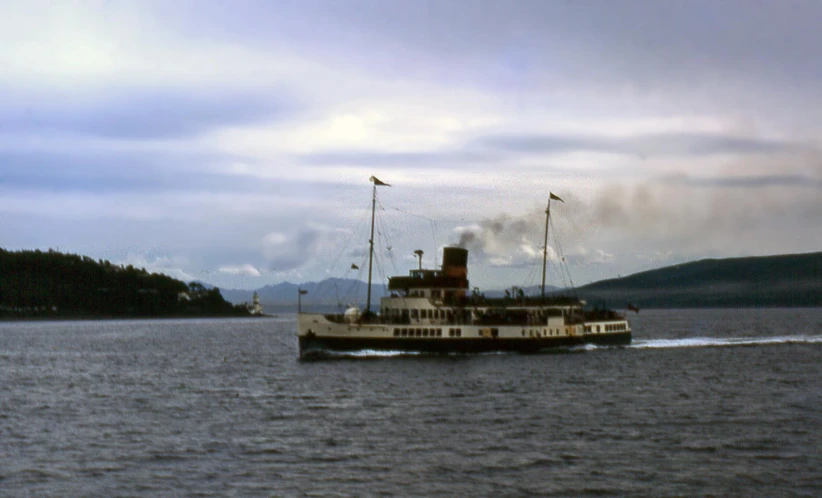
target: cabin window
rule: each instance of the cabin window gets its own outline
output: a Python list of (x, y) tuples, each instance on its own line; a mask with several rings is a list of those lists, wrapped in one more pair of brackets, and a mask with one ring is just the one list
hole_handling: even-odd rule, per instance
[(393, 336), (395, 337), (399, 336), (399, 331), (398, 329), (394, 329), (393, 332)]
[(410, 312), (410, 317), (413, 319), (417, 319), (419, 316), (419, 311), (416, 309), (411, 309)]
[(435, 298), (440, 298), (441, 296), (441, 291), (439, 290), (435, 290), (431, 292), (432, 297)]
[(437, 335), (438, 337), (442, 337), (442, 329), (438, 328), (437, 331)]

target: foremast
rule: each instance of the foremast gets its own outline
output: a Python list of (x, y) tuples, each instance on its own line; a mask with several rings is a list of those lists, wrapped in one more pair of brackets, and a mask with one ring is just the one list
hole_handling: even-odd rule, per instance
[(545, 213), (546, 213), (544, 236), (543, 255), (542, 277), (541, 288), (541, 296), (544, 300), (545, 296), (546, 267), (547, 265), (547, 248), (548, 236), (550, 213), (551, 200), (557, 200), (564, 203), (562, 199), (553, 193), (549, 193), (549, 199)]
[(371, 223), (369, 245), (368, 283), (367, 286), (367, 298), (366, 315), (370, 315), (371, 294), (372, 280), (372, 270), (374, 250), (375, 211), (377, 186), (391, 186), (388, 184), (383, 182), (374, 176), (370, 176), (369, 181), (373, 183), (372, 198), (372, 204)]

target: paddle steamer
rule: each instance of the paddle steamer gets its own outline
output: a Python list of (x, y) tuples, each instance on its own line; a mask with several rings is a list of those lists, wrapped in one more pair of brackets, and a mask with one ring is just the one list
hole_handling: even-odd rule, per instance
[(631, 343), (631, 327), (624, 314), (605, 309), (585, 310), (586, 302), (576, 297), (545, 295), (545, 271), (547, 256), (547, 234), (551, 200), (562, 200), (551, 193), (547, 206), (541, 294), (537, 296), (527, 296), (521, 291), (507, 292), (504, 298), (487, 298), (470, 288), (467, 273), (468, 250), (460, 247), (444, 247), (441, 268), (423, 270), (421, 250), (419, 268), (411, 270), (408, 276), (390, 277), (388, 285), (389, 295), (381, 298), (378, 310), (371, 310), (371, 272), (374, 250), (374, 212), (377, 186), (387, 185), (372, 176), (373, 192), (367, 304), (364, 312), (353, 306), (343, 313), (329, 314), (297, 312), (300, 358), (307, 357), (326, 351), (379, 351), (457, 353), (508, 351), (528, 353), (554, 348), (586, 344), (622, 345)]

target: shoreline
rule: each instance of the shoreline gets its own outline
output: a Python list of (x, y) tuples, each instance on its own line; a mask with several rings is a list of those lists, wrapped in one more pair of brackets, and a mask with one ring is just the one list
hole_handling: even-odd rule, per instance
[(199, 319), (255, 319), (278, 318), (276, 314), (264, 314), (260, 315), (249, 315), (245, 316), (229, 315), (201, 315), (197, 316), (187, 315), (169, 315), (147, 316), (99, 316), (93, 315), (71, 316), (54, 316), (6, 317), (0, 317), (0, 323), (29, 322), (91, 321), (107, 321), (162, 320)]

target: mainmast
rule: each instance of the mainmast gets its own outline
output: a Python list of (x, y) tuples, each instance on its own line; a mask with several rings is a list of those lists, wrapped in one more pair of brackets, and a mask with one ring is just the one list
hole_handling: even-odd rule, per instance
[(372, 268), (374, 249), (374, 237), (375, 215), (376, 194), (377, 186), (390, 186), (390, 185), (381, 181), (373, 175), (368, 179), (373, 183), (372, 202), (371, 224), (369, 244), (369, 258), (368, 275), (367, 298), (366, 315), (370, 313), (372, 275)]
[(547, 263), (547, 247), (548, 235), (550, 212), (550, 208), (551, 200), (557, 200), (564, 203), (564, 201), (553, 193), (549, 193), (549, 201), (545, 212), (546, 214), (544, 237), (543, 256), (542, 278), (541, 291), (541, 296), (544, 300), (545, 294), (546, 267)]

